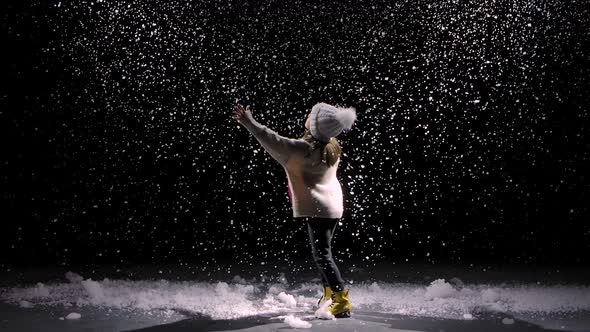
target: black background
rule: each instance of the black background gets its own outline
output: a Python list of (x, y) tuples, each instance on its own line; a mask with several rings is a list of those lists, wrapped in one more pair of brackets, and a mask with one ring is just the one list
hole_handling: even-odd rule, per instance
[(3, 2), (2, 17), (3, 48), (1, 109), (2, 143), (2, 237), (0, 261), (4, 266), (38, 264), (215, 263), (223, 258), (242, 263), (277, 259), (286, 261), (309, 256), (305, 229), (292, 219), (284, 171), (230, 115), (235, 97), (247, 97), (255, 104), (254, 118), (285, 136), (302, 137), (305, 117), (317, 101), (357, 107), (358, 119), (352, 130), (339, 136), (344, 152), (338, 173), (345, 195), (345, 212), (334, 243), (338, 260), (446, 262), (468, 264), (484, 262), (587, 265), (590, 246), (589, 127), (589, 8), (584, 1), (372, 1), (368, 2), (228, 1), (101, 1)]

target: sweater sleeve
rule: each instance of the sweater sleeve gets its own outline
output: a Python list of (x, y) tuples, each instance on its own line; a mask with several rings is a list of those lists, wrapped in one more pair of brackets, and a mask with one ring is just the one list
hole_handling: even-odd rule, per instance
[(297, 153), (303, 151), (306, 143), (301, 140), (284, 137), (253, 119), (249, 121), (240, 122), (257, 140), (266, 151), (277, 161), (282, 165), (286, 165), (287, 162), (292, 155)]

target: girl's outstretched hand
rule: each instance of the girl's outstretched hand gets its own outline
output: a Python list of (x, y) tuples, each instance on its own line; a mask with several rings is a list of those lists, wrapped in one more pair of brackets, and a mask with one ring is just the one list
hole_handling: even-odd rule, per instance
[(239, 123), (250, 122), (253, 120), (252, 114), (252, 110), (249, 105), (245, 108), (240, 104), (239, 103), (234, 106), (234, 110), (232, 116), (235, 120), (239, 122)]

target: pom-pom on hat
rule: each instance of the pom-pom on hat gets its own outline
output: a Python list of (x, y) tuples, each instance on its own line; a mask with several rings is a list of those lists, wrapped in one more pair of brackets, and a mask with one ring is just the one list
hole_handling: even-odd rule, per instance
[(344, 130), (348, 130), (351, 128), (357, 117), (355, 108), (343, 108), (334, 106), (324, 103), (318, 103), (312, 107), (312, 110), (310, 114), (310, 131), (313, 137), (324, 143), (329, 143), (330, 139), (337, 136)]

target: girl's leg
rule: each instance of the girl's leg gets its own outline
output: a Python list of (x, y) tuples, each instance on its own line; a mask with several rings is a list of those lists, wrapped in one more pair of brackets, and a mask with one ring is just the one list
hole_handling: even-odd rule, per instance
[(330, 287), (330, 285), (328, 281), (323, 273), (320, 273), (322, 281), (322, 286), (325, 288)]
[(338, 222), (338, 219), (321, 218), (310, 218), (307, 222), (309, 236), (314, 260), (322, 276), (322, 278), (330, 286), (333, 291), (340, 291), (344, 289), (344, 282), (337, 266), (333, 259), (331, 248), (331, 240)]

